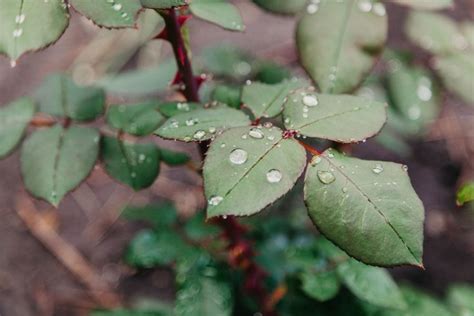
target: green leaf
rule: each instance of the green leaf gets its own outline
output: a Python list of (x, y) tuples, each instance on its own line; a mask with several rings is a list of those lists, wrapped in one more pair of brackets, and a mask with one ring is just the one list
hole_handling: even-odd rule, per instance
[(314, 3), (309, 5), (306, 13), (300, 21), (297, 28), (297, 44), (302, 64), (310, 76), (317, 84), (323, 93), (345, 93), (355, 89), (374, 65), (379, 54), (382, 50), (387, 36), (387, 18), (383, 4), (364, 0), (345, 0), (339, 1), (325, 0), (318, 4)]
[(343, 282), (350, 290), (352, 293), (360, 299), (377, 306), (396, 309), (403, 309), (407, 306), (400, 291), (388, 272), (381, 268), (368, 266), (364, 264), (352, 259), (338, 266), (337, 271)]
[(296, 79), (287, 80), (277, 84), (268, 84), (257, 82), (253, 82), (244, 86), (242, 93), (242, 101), (246, 107), (250, 109), (256, 118), (266, 117), (267, 118), (276, 116), (281, 113), (288, 94), (293, 90), (300, 88), (308, 84), (305, 80), (300, 80)]
[(343, 95), (315, 94), (312, 89), (305, 89), (296, 91), (289, 95), (283, 114), (286, 128), (295, 130), (303, 135), (331, 140), (343, 143), (351, 143), (361, 141), (373, 136), (379, 132), (383, 126), (386, 120), (386, 104), (357, 96)]
[(305, 201), (308, 208), (310, 217), (323, 234), (353, 257), (371, 265), (388, 266), (407, 264), (422, 266), (423, 221), (424, 217), (423, 205), (412, 188), (405, 166), (389, 162), (371, 161), (365, 161), (349, 157), (332, 150), (327, 150), (322, 155), (314, 157), (306, 173), (305, 186)]
[(199, 275), (192, 275), (188, 274), (185, 280), (178, 290), (175, 304), (175, 315), (178, 316), (216, 315), (223, 316), (232, 316), (233, 303), (231, 288), (228, 284), (222, 281), (208, 277)]
[(435, 68), (442, 80), (444, 85), (451, 91), (461, 98), (467, 103), (472, 106), (474, 106), (474, 92), (472, 80), (472, 75), (474, 72), (474, 52), (467, 52), (463, 53), (459, 53), (448, 56), (437, 56), (435, 59)]
[(462, 23), (460, 27), (470, 47), (471, 51), (474, 51), (474, 22), (473, 22), (466, 21)]
[(180, 236), (171, 230), (162, 227), (159, 231), (145, 230), (141, 231), (131, 242), (125, 254), (125, 259), (128, 264), (135, 267), (146, 268), (150, 268), (162, 265), (167, 265), (172, 263), (179, 259), (183, 254), (183, 252), (188, 251), (188, 245), (184, 243)]
[(159, 9), (163, 9), (180, 6), (186, 5), (188, 2), (188, 0), (141, 0), (141, 2), (142, 6), (146, 8)]
[(339, 291), (340, 287), (340, 282), (337, 275), (335, 271), (319, 272), (320, 273), (309, 270), (300, 274), (300, 278), (302, 282), (302, 289), (306, 294), (312, 298), (322, 302), (327, 301), (335, 297)]
[(135, 136), (144, 136), (152, 133), (160, 124), (165, 119), (157, 110), (159, 105), (158, 103), (152, 101), (136, 104), (129, 104), (113, 105), (108, 109), (107, 116), (107, 123), (113, 127)]
[(20, 142), (27, 127), (34, 114), (35, 110), (34, 104), (27, 98), (21, 98), (0, 109), (0, 158), (7, 156), (17, 145)]
[(258, 66), (258, 70), (255, 76), (255, 80), (268, 84), (275, 84), (280, 83), (286, 79), (291, 79), (291, 73), (289, 69), (283, 66), (273, 62), (263, 62)]
[(190, 3), (189, 7), (193, 15), (204, 20), (215, 24), (229, 30), (236, 31), (243, 31), (245, 28), (240, 14), (237, 8), (233, 4), (229, 3), (225, 0), (194, 0)]
[(147, 310), (133, 309), (116, 309), (112, 310), (99, 310), (93, 311), (91, 312), (91, 316), (171, 316), (171, 314), (160, 311)]
[(70, 0), (70, 4), (80, 13), (98, 25), (110, 28), (133, 27), (135, 24), (135, 19), (142, 8), (139, 0), (102, 1), (78, 0)]
[(199, 109), (174, 116), (166, 121), (155, 133), (159, 136), (164, 138), (184, 141), (188, 142), (193, 141), (204, 141), (215, 137), (217, 133), (229, 128), (235, 127), (246, 126), (250, 125), (250, 121), (246, 114), (241, 111), (224, 106), (206, 109)]
[(73, 126), (69, 128), (65, 129), (57, 125), (53, 127), (36, 131), (27, 139), (23, 145), (21, 156), (21, 169), (26, 188), (35, 196), (43, 199), (56, 206), (58, 206), (63, 197), (83, 181), (91, 171), (95, 164), (98, 156), (100, 135), (95, 129), (91, 128)]
[(178, 166), (183, 165), (190, 161), (190, 157), (185, 153), (173, 151), (168, 149), (160, 148), (159, 147), (161, 160), (166, 164), (170, 166)]
[(424, 69), (405, 64), (401, 60), (393, 57), (389, 62), (389, 70), (387, 76), (388, 93), (393, 104), (406, 120), (404, 125), (411, 125), (410, 130), (416, 133), (423, 133), (428, 125), (435, 121), (440, 111), (441, 104), (437, 87), (430, 75), (429, 72)]
[(468, 44), (466, 39), (459, 28), (454, 21), (444, 15), (421, 11), (412, 11), (409, 15), (405, 27), (405, 31), (410, 39), (410, 40), (429, 52), (436, 54), (448, 54), (457, 52), (464, 49)]
[(466, 203), (474, 201), (474, 182), (470, 182), (465, 184), (458, 190), (456, 198), (456, 203), (461, 206)]
[(221, 103), (228, 105), (228, 106), (236, 109), (240, 109), (241, 105), (241, 91), (240, 87), (233, 86), (220, 84), (216, 86), (212, 93), (212, 100)]
[(454, 5), (452, 0), (389, 0), (392, 2), (402, 5), (417, 9), (436, 10), (448, 8), (450, 8)]
[(279, 14), (293, 14), (297, 13), (301, 11), (305, 8), (307, 1), (305, 0), (294, 0), (290, 1), (286, 0), (253, 0), (256, 4), (265, 9), (271, 12)]
[(256, 64), (252, 57), (238, 48), (228, 44), (216, 46), (204, 49), (199, 60), (204, 71), (209, 71), (215, 76), (224, 77), (236, 80), (245, 80), (252, 72), (256, 66)]
[(62, 0), (36, 1), (0, 0), (0, 21), (2, 21), (2, 27), (0, 33), (0, 53), (8, 56), (12, 61), (12, 65), (16, 65), (16, 60), (23, 54), (29, 51), (33, 51), (42, 49), (52, 44), (58, 40), (64, 32), (68, 25), (69, 19), (67, 8)]
[(104, 137), (102, 144), (102, 157), (105, 164), (106, 171), (114, 178), (132, 188), (136, 191), (146, 188), (152, 185), (158, 175), (160, 167), (160, 153), (158, 148), (153, 144), (146, 144), (132, 143), (121, 141), (113, 137)]
[(164, 103), (159, 106), (159, 110), (165, 117), (169, 118), (174, 116), (178, 114), (189, 112), (191, 111), (202, 107), (199, 103), (185, 102), (166, 102), (168, 103)]
[(166, 203), (161, 204), (151, 204), (143, 206), (127, 206), (122, 213), (122, 217), (128, 220), (132, 220), (143, 221), (148, 222), (152, 224), (154, 228), (159, 228), (165, 226), (170, 226), (176, 223), (178, 218), (177, 213), (175, 208), (172, 204)]
[[(306, 154), (304, 149), (295, 139), (283, 139), (281, 130), (276, 127), (244, 127), (231, 129), (218, 136), (211, 145), (206, 157), (203, 171), (206, 197), (209, 203), (207, 213), (208, 218), (217, 216), (234, 215), (240, 216), (255, 214), (283, 195), (291, 189), (301, 174), (306, 164)], [(226, 171), (226, 177), (222, 176), (222, 171)]]
[(134, 97), (145, 96), (164, 91), (168, 88), (176, 73), (177, 69), (175, 61), (167, 61), (158, 66), (130, 71), (118, 75), (114, 75), (101, 79), (97, 84), (104, 88), (107, 92), (123, 96)]
[(74, 120), (83, 121), (94, 120), (104, 112), (105, 94), (102, 89), (95, 87), (79, 86), (74, 83), (74, 81), (67, 76), (62, 74), (56, 74), (48, 77), (35, 93), (35, 99), (38, 103), (39, 107), (39, 111), (60, 117), (68, 117)]
[(447, 298), (448, 303), (456, 310), (459, 316), (474, 316), (474, 286), (467, 284), (455, 284), (450, 287), (448, 291)]

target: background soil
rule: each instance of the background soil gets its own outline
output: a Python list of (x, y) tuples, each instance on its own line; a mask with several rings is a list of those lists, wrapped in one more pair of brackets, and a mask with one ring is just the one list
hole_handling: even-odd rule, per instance
[[(397, 268), (392, 270), (396, 277), (407, 280), (441, 295), (450, 282), (468, 282), (474, 284), (474, 228), (472, 214), (455, 206), (455, 192), (460, 176), (465, 177), (472, 170), (474, 141), (474, 112), (454, 97), (445, 94), (443, 112), (426, 140), (412, 144), (415, 152), (408, 158), (401, 158), (370, 141), (355, 148), (355, 156), (400, 162), (408, 165), (413, 183), (427, 210), (425, 251), (424, 258), (426, 271), (409, 268)], [(145, 296), (169, 299), (173, 297), (173, 279), (168, 271), (157, 269), (136, 274), (120, 262), (124, 247), (139, 226), (116, 219), (120, 206), (128, 201), (143, 202), (170, 197), (177, 202), (181, 212), (187, 212), (201, 204), (199, 181), (191, 172), (165, 168), (156, 184), (149, 190), (136, 194), (109, 179), (98, 167), (85, 184), (79, 188), (62, 203), (58, 212), (52, 210), (44, 203), (36, 202), (42, 218), (57, 229), (58, 235), (77, 249), (88, 260), (98, 276), (107, 281), (127, 302)], [(88, 309), (96, 305), (89, 290), (60, 263), (54, 255), (32, 236), (15, 211), (18, 198), (24, 194), (18, 163), (19, 154), (15, 153), (0, 163), (0, 316), (87, 315)], [(191, 42), (197, 55), (202, 47), (229, 41), (262, 57), (270, 58), (298, 69), (293, 39), (295, 19), (266, 14), (248, 1), (237, 1), (246, 22), (247, 30), (244, 34), (229, 33), (195, 19), (190, 22)], [(47, 75), (67, 69), (91, 38), (90, 25), (74, 14), (71, 26), (57, 44), (44, 51), (24, 57), (15, 68), (11, 68), (6, 58), (0, 56), (0, 105), (4, 105), (18, 97), (28, 94), (35, 89)], [(390, 5), (390, 42), (391, 47), (412, 48), (401, 32), (406, 11), (401, 8)], [(458, 0), (455, 9), (445, 12), (459, 19), (474, 19), (474, 3), (470, 0)], [(418, 61), (425, 64), (427, 56), (419, 51)], [(192, 145), (182, 145), (183, 149), (193, 151)]]

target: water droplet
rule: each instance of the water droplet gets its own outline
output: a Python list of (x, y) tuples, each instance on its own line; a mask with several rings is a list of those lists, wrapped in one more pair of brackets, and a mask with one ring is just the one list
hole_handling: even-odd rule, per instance
[(217, 132), (215, 131), (217, 131), (215, 127), (209, 127), (208, 131), (209, 129), (209, 133), (213, 134)]
[(343, 186), (342, 191), (344, 193), (348, 192), (348, 190), (345, 186), (344, 188)]
[(139, 160), (139, 162), (141, 162), (145, 161), (146, 157), (145, 154), (140, 154), (138, 158)]
[(311, 107), (318, 105), (319, 102), (318, 101), (317, 97), (313, 95), (305, 95), (302, 101), (304, 105)]
[(315, 156), (311, 159), (310, 163), (313, 167), (314, 166), (318, 164), (322, 161), (322, 158), (319, 156)]
[(408, 166), (406, 165), (402, 165), (402, 170), (407, 171), (408, 171)]
[(329, 171), (319, 171), (318, 170), (317, 175), (320, 181), (324, 184), (329, 184), (335, 181), (335, 177), (333, 173)]
[(221, 148), (225, 148), (226, 146), (225, 142), (224, 144), (223, 142), (220, 146)]
[(137, 176), (135, 172), (132, 172), (131, 175), (132, 178), (136, 178), (136, 176)]
[(193, 138), (197, 140), (201, 140), (206, 134), (206, 132), (202, 130), (198, 130), (198, 132), (197, 130), (193, 136)]
[(122, 5), (118, 3), (116, 4), (115, 4), (112, 6), (115, 11), (120, 11), (122, 9)]
[(232, 151), (229, 156), (229, 159), (233, 164), (240, 165), (244, 164), (247, 160), (248, 158), (248, 154), (245, 150), (238, 148)]
[(10, 66), (11, 68), (15, 68), (17, 64), (17, 61), (15, 60), (10, 60)]
[(284, 119), (284, 123), (287, 124), (289, 124), (291, 120), (290, 119), (289, 117), (288, 117)]
[(373, 6), (373, 11), (376, 15), (380, 16), (384, 16), (386, 15), (386, 11), (385, 6), (381, 3), (375, 3)]
[(379, 163), (378, 162), (372, 170), (375, 174), (379, 174), (383, 172), (384, 170), (383, 165)]
[(25, 20), (26, 16), (25, 18), (25, 14), (20, 14), (22, 15), (17, 15), (15, 18), (15, 22), (19, 24), (22, 24)]
[(191, 119), (193, 118), (186, 120), (185, 122), (186, 126), (192, 126), (196, 124), (197, 123), (197, 119)]
[(421, 84), (417, 87), (417, 95), (420, 100), (425, 101), (429, 101), (432, 97), (432, 93), (431, 88), (425, 85)]
[(273, 141), (275, 138), (275, 136), (273, 135), (269, 135), (267, 138), (268, 140)]
[(370, 12), (372, 9), (372, 3), (370, 1), (364, 0), (365, 1), (360, 1), (358, 5), (359, 9), (363, 12)]
[(216, 206), (220, 204), (223, 200), (223, 197), (219, 196), (212, 196), (210, 199), (209, 197), (208, 204), (212, 206)]
[(420, 118), (421, 114), (421, 110), (419, 106), (417, 105), (412, 105), (408, 110), (408, 115), (411, 120), (416, 120)]
[(307, 6), (307, 13), (312, 14), (316, 13), (317, 12), (319, 8), (317, 4), (312, 3)]
[(282, 178), (282, 174), (279, 170), (275, 169), (272, 169), (268, 171), (266, 175), (267, 181), (270, 183), (276, 183), (280, 182)]
[(252, 128), (249, 132), (249, 136), (255, 139), (260, 139), (264, 138), (264, 134), (263, 133), (260, 129), (256, 128)]
[(12, 34), (13, 34), (13, 37), (17, 38), (21, 36), (23, 33), (23, 29), (21, 28), (17, 28), (19, 29), (15, 29)]

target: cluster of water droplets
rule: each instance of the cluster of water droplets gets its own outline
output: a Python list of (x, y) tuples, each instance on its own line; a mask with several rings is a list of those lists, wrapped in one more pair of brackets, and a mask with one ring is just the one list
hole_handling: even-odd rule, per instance
[(408, 117), (412, 120), (417, 120), (421, 117), (422, 109), (419, 102), (427, 102), (431, 100), (433, 96), (432, 87), (432, 82), (428, 77), (422, 76), (424, 77), (419, 78), (417, 85), (416, 94), (419, 101), (409, 107), (408, 112)]
[(128, 13), (123, 10), (123, 5), (117, 1), (115, 0), (104, 0), (109, 4), (110, 4), (113, 10), (119, 13), (121, 17), (125, 19), (127, 21), (129, 21), (131, 18)]
[(382, 3), (376, 2), (378, 3), (373, 3), (372, 1), (368, 0), (363, 0), (359, 1), (358, 6), (359, 10), (366, 13), (371, 12), (379, 16), (384, 16), (386, 15), (386, 11), (385, 7)]

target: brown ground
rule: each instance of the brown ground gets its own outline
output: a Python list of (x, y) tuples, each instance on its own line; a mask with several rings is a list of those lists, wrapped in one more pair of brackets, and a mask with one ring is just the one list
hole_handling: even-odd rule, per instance
[[(436, 123), (428, 140), (414, 144), (414, 155), (406, 160), (382, 149), (373, 142), (358, 146), (355, 152), (358, 156), (398, 161), (408, 164), (414, 186), (424, 202), (427, 211), (425, 257), (426, 272), (408, 268), (398, 268), (394, 270), (396, 276), (413, 282), (440, 294), (450, 282), (474, 282), (474, 226), (471, 218), (454, 205), (454, 193), (464, 166), (472, 162), (472, 157), (461, 153), (469, 146), (473, 146), (472, 124), (466, 124), (464, 128), (448, 120), (454, 117), (459, 120), (473, 117), (474, 113), (451, 96), (447, 95), (441, 121)], [(133, 195), (129, 190), (111, 181), (99, 169), (94, 172), (90, 179), (63, 202), (58, 212), (53, 211), (44, 203), (37, 203), (36, 207), (41, 211), (41, 220), (56, 228), (60, 238), (77, 249), (93, 268), (86, 276), (92, 273), (98, 280), (106, 280), (112, 290), (125, 296), (127, 301), (142, 296), (172, 298), (173, 280), (166, 270), (155, 270), (135, 275), (120, 262), (124, 246), (136, 230), (136, 225), (116, 220), (117, 208), (130, 200), (143, 201), (169, 196), (176, 200), (183, 211), (192, 209), (201, 202), (198, 188), (175, 181), (177, 170), (165, 170), (157, 184), (146, 192)], [(83, 285), (84, 274), (78, 279), (58, 261), (58, 254), (54, 255), (39, 242), (20, 219), (15, 211), (18, 199), (23, 195), (17, 152), (7, 159), (0, 161), (0, 291), (0, 316), (87, 315), (86, 310), (95, 304), (89, 289)], [(192, 45), (197, 50), (211, 43), (231, 42), (264, 57), (270, 57), (286, 64), (295, 65), (296, 57), (292, 39), (294, 24), (293, 19), (268, 15), (245, 1), (238, 1), (247, 25), (246, 34), (232, 34), (196, 20), (190, 21)], [(90, 31), (75, 15), (71, 26), (57, 44), (45, 51), (26, 56), (13, 70), (5, 58), (0, 57), (0, 104), (4, 104), (35, 89), (46, 75), (67, 69), (90, 38)], [(401, 32), (404, 10), (394, 7), (391, 12), (391, 44), (400, 47), (409, 47)], [(474, 19), (474, 6), (470, 0), (460, 0), (456, 10), (448, 13), (460, 19)], [(199, 180), (189, 172), (179, 175), (180, 182), (199, 184)], [(177, 196), (177, 186), (182, 193)]]

